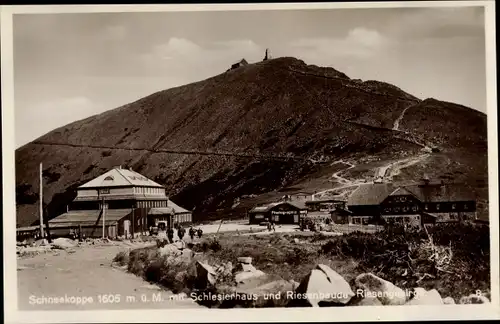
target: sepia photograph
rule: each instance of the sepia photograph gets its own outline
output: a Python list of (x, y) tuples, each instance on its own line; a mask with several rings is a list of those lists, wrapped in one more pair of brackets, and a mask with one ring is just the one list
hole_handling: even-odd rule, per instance
[[(120, 310), (132, 312), (106, 317), (113, 321), (175, 321), (165, 310), (207, 321), (211, 314), (227, 315), (224, 321), (242, 321), (242, 314), (253, 320), (263, 310), (283, 319), (324, 319), (360, 320), (399, 316), (399, 320), (457, 318), (499, 318), (498, 199), (494, 1), (443, 1), (430, 4), (419, 2), (336, 4), (161, 5), (147, 6), (2, 6), (2, 102), (5, 281), (12, 321), (38, 322), (49, 318), (60, 323), (97, 311)], [(308, 311), (311, 307), (321, 309), (323, 318)], [(233, 313), (234, 308), (247, 309), (245, 313)]]

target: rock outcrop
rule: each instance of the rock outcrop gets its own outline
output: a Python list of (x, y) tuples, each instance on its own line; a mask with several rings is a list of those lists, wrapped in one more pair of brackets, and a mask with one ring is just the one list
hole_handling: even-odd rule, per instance
[(358, 276), (355, 280), (356, 289), (363, 298), (371, 297), (375, 297), (384, 305), (402, 305), (406, 303), (407, 299), (407, 294), (400, 288), (396, 286), (390, 282), (376, 276), (371, 273), (366, 273)]
[(354, 293), (345, 279), (327, 265), (319, 264), (304, 278), (297, 289), (296, 288), (295, 300), (291, 302), (291, 305), (296, 306), (310, 306), (314, 307), (332, 305), (344, 305), (348, 303), (354, 295)]
[(433, 289), (429, 291), (426, 291), (425, 289), (418, 287), (419, 288), (415, 288), (412, 294), (413, 299), (412, 297), (406, 304), (407, 305), (440, 305), (444, 304), (444, 302), (439, 293), (436, 289)]

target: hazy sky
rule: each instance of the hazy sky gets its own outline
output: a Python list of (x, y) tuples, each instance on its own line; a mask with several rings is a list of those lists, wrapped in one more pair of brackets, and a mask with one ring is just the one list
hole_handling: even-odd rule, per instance
[(273, 57), (292, 56), (303, 59), (306, 63), (333, 67), (345, 73), (351, 78), (372, 79), (389, 82), (422, 99), (430, 97), (462, 104), (486, 113), (486, 95), (484, 14), (483, 7), (471, 8), (343, 9), (318, 10), (194, 12), (43, 14), (14, 15), (14, 52), (16, 148), (55, 128), (138, 99), (157, 91), (203, 79), (222, 73), (233, 63), (244, 57), (251, 63), (262, 59), (268, 46)]

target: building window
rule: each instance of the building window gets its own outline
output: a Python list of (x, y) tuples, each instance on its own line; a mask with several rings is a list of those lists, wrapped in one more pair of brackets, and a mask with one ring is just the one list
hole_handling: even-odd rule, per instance
[(436, 204), (436, 210), (439, 210), (440, 208), (440, 204)]
[(456, 204), (452, 204), (452, 210), (455, 210), (456, 208)]
[(405, 206), (405, 207), (402, 208), (403, 213), (404, 212), (408, 212), (409, 210), (409, 208)]
[(412, 206), (412, 211), (416, 212), (418, 208), (416, 207), (418, 206)]
[(101, 189), (100, 190), (100, 194), (108, 194), (110, 193), (110, 189), (108, 188), (103, 188)]
[(104, 180), (105, 181), (112, 181), (115, 179), (111, 176), (107, 176)]
[(425, 210), (428, 210), (428, 204), (425, 204), (424, 207)]
[(468, 210), (468, 204), (464, 204), (464, 210)]

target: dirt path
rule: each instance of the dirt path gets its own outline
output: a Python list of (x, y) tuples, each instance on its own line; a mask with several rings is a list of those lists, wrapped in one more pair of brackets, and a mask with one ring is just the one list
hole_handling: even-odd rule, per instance
[(411, 105), (410, 105), (403, 110), (400, 115), (395, 121), (393, 125), (393, 130), (399, 130), (400, 123), (404, 116), (404, 115), (409, 108), (413, 106)]
[(344, 160), (340, 160), (335, 162), (331, 165), (335, 164), (340, 163), (342, 163), (350, 166), (346, 169), (341, 170), (334, 173), (332, 176), (334, 178), (341, 184), (347, 185), (351, 185), (353, 184), (352, 181), (346, 178), (341, 177), (340, 174), (341, 173), (345, 172), (355, 167), (355, 165), (349, 162), (343, 161)]
[(392, 180), (393, 177), (399, 174), (401, 170), (408, 167), (422, 162), (430, 156), (430, 154), (421, 154), (423, 155), (419, 155), (410, 158), (397, 161), (391, 164), (389, 168), (389, 172), (385, 174), (385, 178), (389, 179), (387, 180)]
[[(177, 296), (154, 285), (149, 284), (140, 278), (121, 269), (113, 268), (111, 262), (114, 256), (120, 251), (127, 250), (122, 246), (94, 246), (77, 248), (75, 253), (68, 253), (62, 250), (58, 256), (50, 253), (41, 254), (29, 259), (18, 259), (18, 304), (20, 310), (77, 310), (110, 309), (189, 308), (197, 308), (201, 307), (187, 296)], [(49, 303), (48, 297), (55, 297), (63, 299), (63, 303)], [(80, 304), (71, 303), (71, 297), (80, 297)], [(45, 296), (45, 302), (40, 304)], [(82, 304), (85, 297), (86, 303)]]

